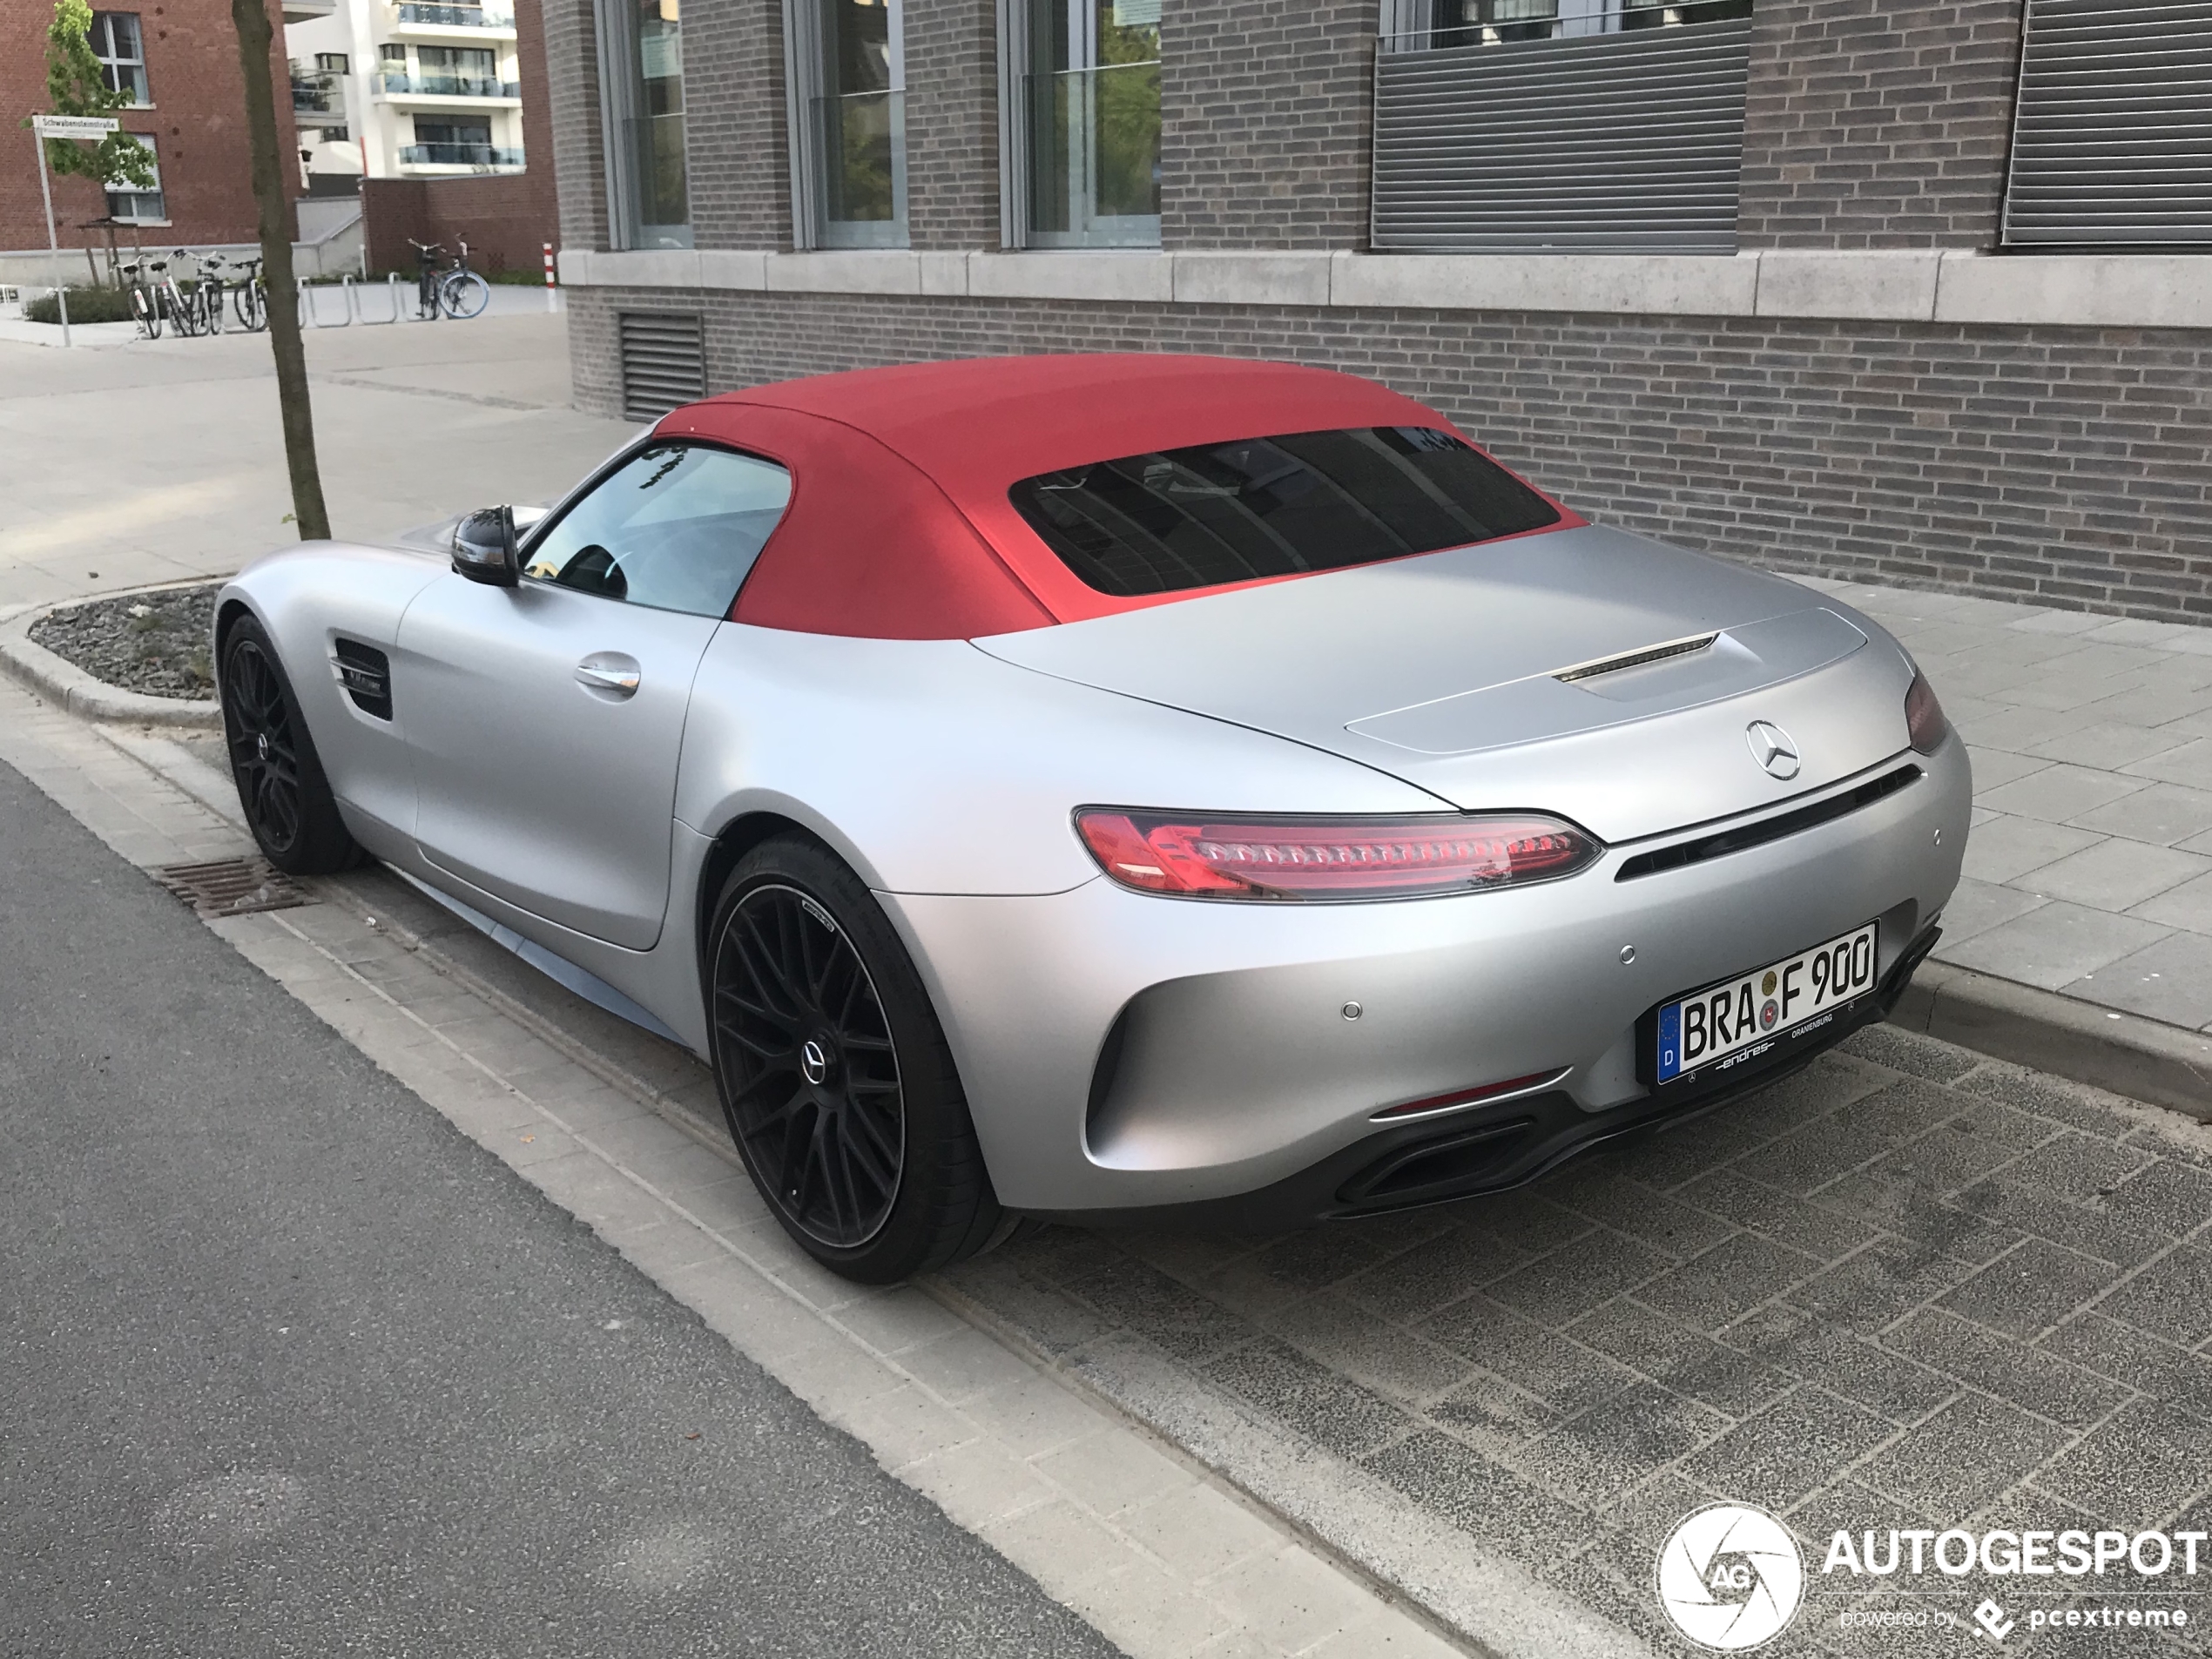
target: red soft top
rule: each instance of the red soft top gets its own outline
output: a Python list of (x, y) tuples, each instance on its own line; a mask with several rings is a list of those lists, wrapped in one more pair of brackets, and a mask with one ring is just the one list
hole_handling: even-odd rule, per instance
[[(731, 393), (672, 412), (657, 430), (718, 440), (781, 462), (793, 473), (793, 500), (732, 608), (733, 620), (805, 631), (878, 637), (973, 637), (1092, 617), (1218, 590), (1213, 588), (1123, 598), (1099, 592), (1078, 579), (1011, 507), (1008, 489), (1024, 477), (1129, 455), (1264, 435), (1369, 425), (1455, 428), (1430, 408), (1356, 376), (1278, 363), (1185, 355), (1124, 354), (1045, 355), (933, 362), (817, 376)], [(1561, 528), (1581, 522), (1562, 506)]]

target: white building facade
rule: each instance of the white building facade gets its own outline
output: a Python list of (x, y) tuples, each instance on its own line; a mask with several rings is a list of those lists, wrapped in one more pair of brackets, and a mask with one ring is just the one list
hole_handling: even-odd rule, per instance
[[(429, 178), (521, 171), (524, 164), (522, 84), (514, 14), (503, 0), (481, 5), (438, 3), (425, 0), (333, 0), (325, 15), (287, 24), (286, 35), (302, 161), (310, 195), (349, 194), (357, 179)], [(287, 4), (288, 21), (306, 8)]]

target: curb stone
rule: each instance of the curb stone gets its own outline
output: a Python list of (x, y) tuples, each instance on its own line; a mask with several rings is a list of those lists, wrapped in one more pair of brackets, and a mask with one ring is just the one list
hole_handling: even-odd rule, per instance
[[(32, 625), (64, 605), (43, 605), (21, 612), (0, 625), (0, 671), (66, 711), (89, 720), (210, 731), (222, 729), (219, 701), (171, 698), (126, 691), (99, 680), (28, 637)], [(98, 597), (105, 600), (124, 596), (105, 593)]]
[(2212, 1123), (2212, 1035), (2124, 1013), (1932, 959), (1923, 963), (1891, 1016), (1891, 1022), (1999, 1060), (2020, 1064)]

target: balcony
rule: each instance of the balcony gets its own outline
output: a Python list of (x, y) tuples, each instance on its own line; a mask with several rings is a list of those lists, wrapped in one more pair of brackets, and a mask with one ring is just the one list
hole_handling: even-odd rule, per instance
[(488, 78), (441, 75), (416, 76), (388, 71), (379, 76), (379, 91), (384, 97), (450, 100), (502, 100), (519, 103), (520, 84)]
[(400, 145), (398, 160), (405, 167), (465, 170), (481, 172), (520, 171), (525, 165), (523, 148), (472, 143), (434, 142)]
[(406, 0), (395, 7), (396, 20), (393, 32), (414, 35), (428, 33), (438, 37), (451, 37), (447, 31), (466, 30), (479, 36), (489, 33), (514, 34), (515, 21), (512, 10), (505, 6), (434, 3), (428, 0)]
[(293, 108), (296, 115), (332, 116), (342, 118), (346, 111), (341, 78), (332, 72), (312, 75), (294, 75), (292, 79)]

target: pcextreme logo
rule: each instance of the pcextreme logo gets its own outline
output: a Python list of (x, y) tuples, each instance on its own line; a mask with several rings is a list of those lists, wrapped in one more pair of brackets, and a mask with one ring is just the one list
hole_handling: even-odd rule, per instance
[(1678, 1526), (1662, 1546), (1657, 1563), (1657, 1595), (1671, 1622), (1690, 1641), (1715, 1651), (1747, 1651), (1765, 1644), (1787, 1629), (1797, 1610), (1804, 1594), (1804, 1567), (1795, 1540), (1779, 1521), (1759, 1507), (1719, 1502), (1693, 1513)]

